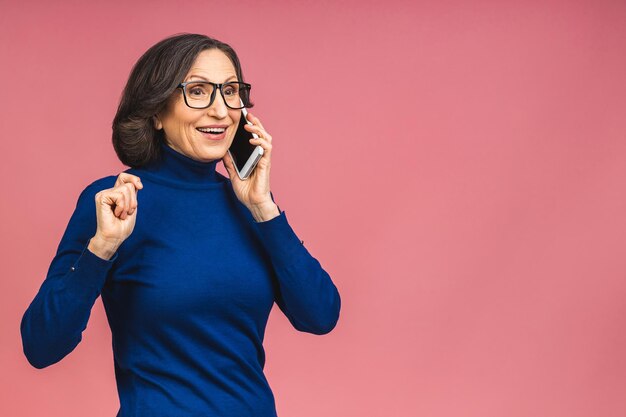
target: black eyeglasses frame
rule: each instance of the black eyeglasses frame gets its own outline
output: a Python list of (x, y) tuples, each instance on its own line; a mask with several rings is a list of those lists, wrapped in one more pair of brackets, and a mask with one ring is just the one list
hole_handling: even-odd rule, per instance
[[(242, 107), (231, 107), (227, 102), (222, 89), (224, 85), (235, 84), (240, 84), (240, 91), (246, 91), (246, 94), (249, 94), (252, 86), (248, 83), (236, 81), (232, 81), (220, 84), (207, 81), (199, 80), (189, 81), (180, 83), (177, 87), (183, 89), (183, 95), (185, 103), (188, 107), (195, 109), (205, 109), (209, 107), (213, 104), (216, 95), (216, 91), (219, 90), (223, 100), (225, 104), (228, 108), (235, 109), (240, 109), (244, 108), (246, 104), (249, 99), (246, 95), (245, 100), (241, 97), (241, 93), (239, 94), (242, 99), (244, 106)], [(196, 84), (201, 83), (210, 84), (214, 87), (211, 95), (210, 100), (208, 105), (203, 107), (195, 107), (191, 106), (187, 100), (187, 85), (192, 83)]]

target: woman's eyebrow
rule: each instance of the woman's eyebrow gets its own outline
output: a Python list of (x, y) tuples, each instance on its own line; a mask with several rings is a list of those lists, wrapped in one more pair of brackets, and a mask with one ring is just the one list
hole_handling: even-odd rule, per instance
[[(210, 82), (209, 80), (204, 77), (197, 75), (192, 75), (188, 77), (191, 78), (198, 78), (208, 82)], [(231, 76), (227, 78), (224, 82), (226, 82), (233, 78), (237, 79), (236, 75), (231, 75)]]

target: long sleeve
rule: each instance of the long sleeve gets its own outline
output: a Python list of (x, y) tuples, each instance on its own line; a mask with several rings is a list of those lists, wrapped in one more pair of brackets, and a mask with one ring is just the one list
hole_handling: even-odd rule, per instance
[(109, 270), (118, 256), (117, 251), (110, 260), (103, 259), (92, 253), (88, 248), (89, 241), (96, 231), (95, 195), (98, 191), (92, 182), (81, 194), (48, 271), (47, 275), (38, 292), (22, 318), (20, 326), (24, 353), (30, 364), (36, 368), (41, 369), (59, 361), (73, 350), (82, 339), (82, 333), (85, 329), (94, 303), (100, 294)]
[(335, 327), (338, 321), (341, 305), (341, 299), (338, 291), (327, 272), (323, 269), (318, 260), (311, 255), (289, 224), (285, 212), (279, 209), (280, 215), (263, 222), (256, 222), (255, 226), (270, 257), (279, 286), (279, 290), (275, 298), (276, 303), (295, 328), (300, 331), (320, 335), (328, 333)]

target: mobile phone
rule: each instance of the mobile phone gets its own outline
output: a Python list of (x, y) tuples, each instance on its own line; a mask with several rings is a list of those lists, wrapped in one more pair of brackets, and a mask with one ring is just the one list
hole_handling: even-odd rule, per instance
[[(252, 138), (258, 138), (257, 134), (248, 131), (243, 128), (246, 123), (252, 125), (247, 119), (247, 109), (243, 107), (238, 127), (231, 145), (228, 151), (234, 162), (235, 168), (240, 179), (244, 180), (248, 178), (264, 153), (264, 149), (259, 145), (253, 145), (248, 141)], [(243, 106), (243, 102), (240, 104)]]

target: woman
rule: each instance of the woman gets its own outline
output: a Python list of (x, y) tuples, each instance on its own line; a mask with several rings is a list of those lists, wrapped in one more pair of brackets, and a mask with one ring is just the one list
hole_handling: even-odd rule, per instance
[[(331, 332), (339, 318), (340, 297), (335, 285), (316, 259), (312, 257), (273, 200), (269, 180), (272, 138), (259, 120), (249, 112), (247, 130), (260, 136), (250, 142), (263, 147), (265, 152), (249, 179), (240, 180), (227, 153), (242, 114), (232, 95), (234, 90), (246, 107), (252, 107), (246, 86), (244, 80), (238, 57), (230, 46), (204, 35), (185, 34), (168, 37), (150, 48), (133, 67), (113, 123), (113, 145), (120, 160), (131, 168), (119, 174), (98, 179), (84, 188), (41, 288), (20, 321), (24, 353), (33, 367), (44, 368), (61, 360), (79, 344), (95, 300), (101, 295), (112, 333), (115, 372), (121, 406), (117, 417), (276, 416), (274, 397), (263, 372), (265, 357), (262, 343), (267, 320), (274, 301), (297, 330), (319, 335)], [(216, 89), (212, 99), (199, 105), (188, 97), (200, 95), (189, 86)], [(216, 164), (222, 159), (230, 178), (217, 173)]]

